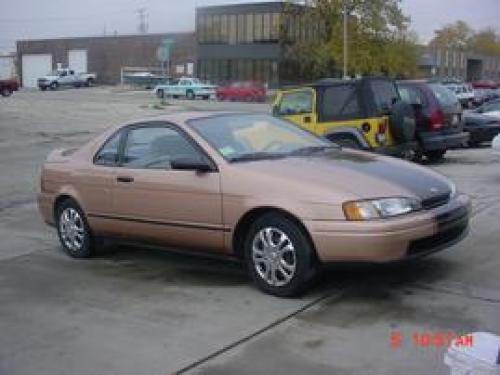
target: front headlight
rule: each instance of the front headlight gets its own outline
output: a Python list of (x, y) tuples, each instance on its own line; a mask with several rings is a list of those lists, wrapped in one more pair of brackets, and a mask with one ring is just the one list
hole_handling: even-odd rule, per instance
[(350, 201), (343, 204), (343, 208), (345, 215), (348, 220), (369, 220), (392, 217), (410, 213), (421, 209), (421, 205), (419, 201), (413, 198), (399, 197), (395, 197), (393, 198), (385, 198), (369, 200), (354, 201)]

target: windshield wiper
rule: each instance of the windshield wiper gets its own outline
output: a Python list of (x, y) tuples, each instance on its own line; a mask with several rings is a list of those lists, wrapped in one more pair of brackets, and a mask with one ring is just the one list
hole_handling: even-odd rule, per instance
[(287, 156), (286, 154), (281, 153), (259, 152), (255, 152), (253, 153), (247, 153), (236, 156), (229, 159), (231, 163), (232, 162), (248, 161), (261, 160), (272, 159), (281, 158)]
[(335, 145), (331, 144), (333, 145), (315, 146), (310, 146), (297, 149), (289, 153), (289, 155), (309, 155), (315, 153), (333, 149), (337, 149), (341, 148), (337, 145)]

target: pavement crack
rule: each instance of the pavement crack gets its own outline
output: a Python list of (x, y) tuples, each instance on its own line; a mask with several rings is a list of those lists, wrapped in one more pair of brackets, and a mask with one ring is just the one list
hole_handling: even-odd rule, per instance
[(174, 372), (173, 374), (183, 374), (194, 369), (207, 362), (257, 337), (278, 326), (286, 322), (296, 316), (322, 302), (323, 301), (332, 297), (337, 293), (337, 298), (341, 298), (344, 294), (346, 290), (345, 289), (339, 292), (335, 291), (327, 292), (302, 306), (294, 311), (282, 317), (277, 319), (265, 326), (225, 346), (190, 364)]

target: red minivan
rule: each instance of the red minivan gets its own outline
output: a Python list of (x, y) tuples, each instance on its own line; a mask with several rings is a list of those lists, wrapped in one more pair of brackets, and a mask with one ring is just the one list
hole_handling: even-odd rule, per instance
[(459, 148), (465, 146), (469, 139), (469, 134), (463, 131), (464, 123), (462, 113), (462, 108), (456, 95), (440, 83), (434, 82), (418, 81), (399, 81), (397, 84), (402, 100), (413, 106), (417, 126), (415, 135), (419, 147), (416, 158), (424, 156), (430, 161), (436, 161), (442, 159), (448, 149)]

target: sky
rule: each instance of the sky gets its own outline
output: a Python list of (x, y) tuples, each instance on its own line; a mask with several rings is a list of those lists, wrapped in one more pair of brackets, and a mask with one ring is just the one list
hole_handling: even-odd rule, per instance
[[(115, 31), (119, 34), (137, 33), (138, 17), (137, 9), (145, 7), (149, 26), (149, 32), (173, 32), (194, 30), (194, 10), (196, 6), (257, 1), (255, 0), (84, 0), (0, 0), (0, 52), (15, 52), (15, 41), (21, 39), (34, 39), (111, 34)], [(490, 26), (500, 30), (500, 0), (402, 0), (402, 9), (412, 20), (412, 29), (418, 33), (421, 42), (427, 42), (433, 35), (433, 31), (448, 23), (461, 19), (470, 24), (473, 28), (478, 29)]]

